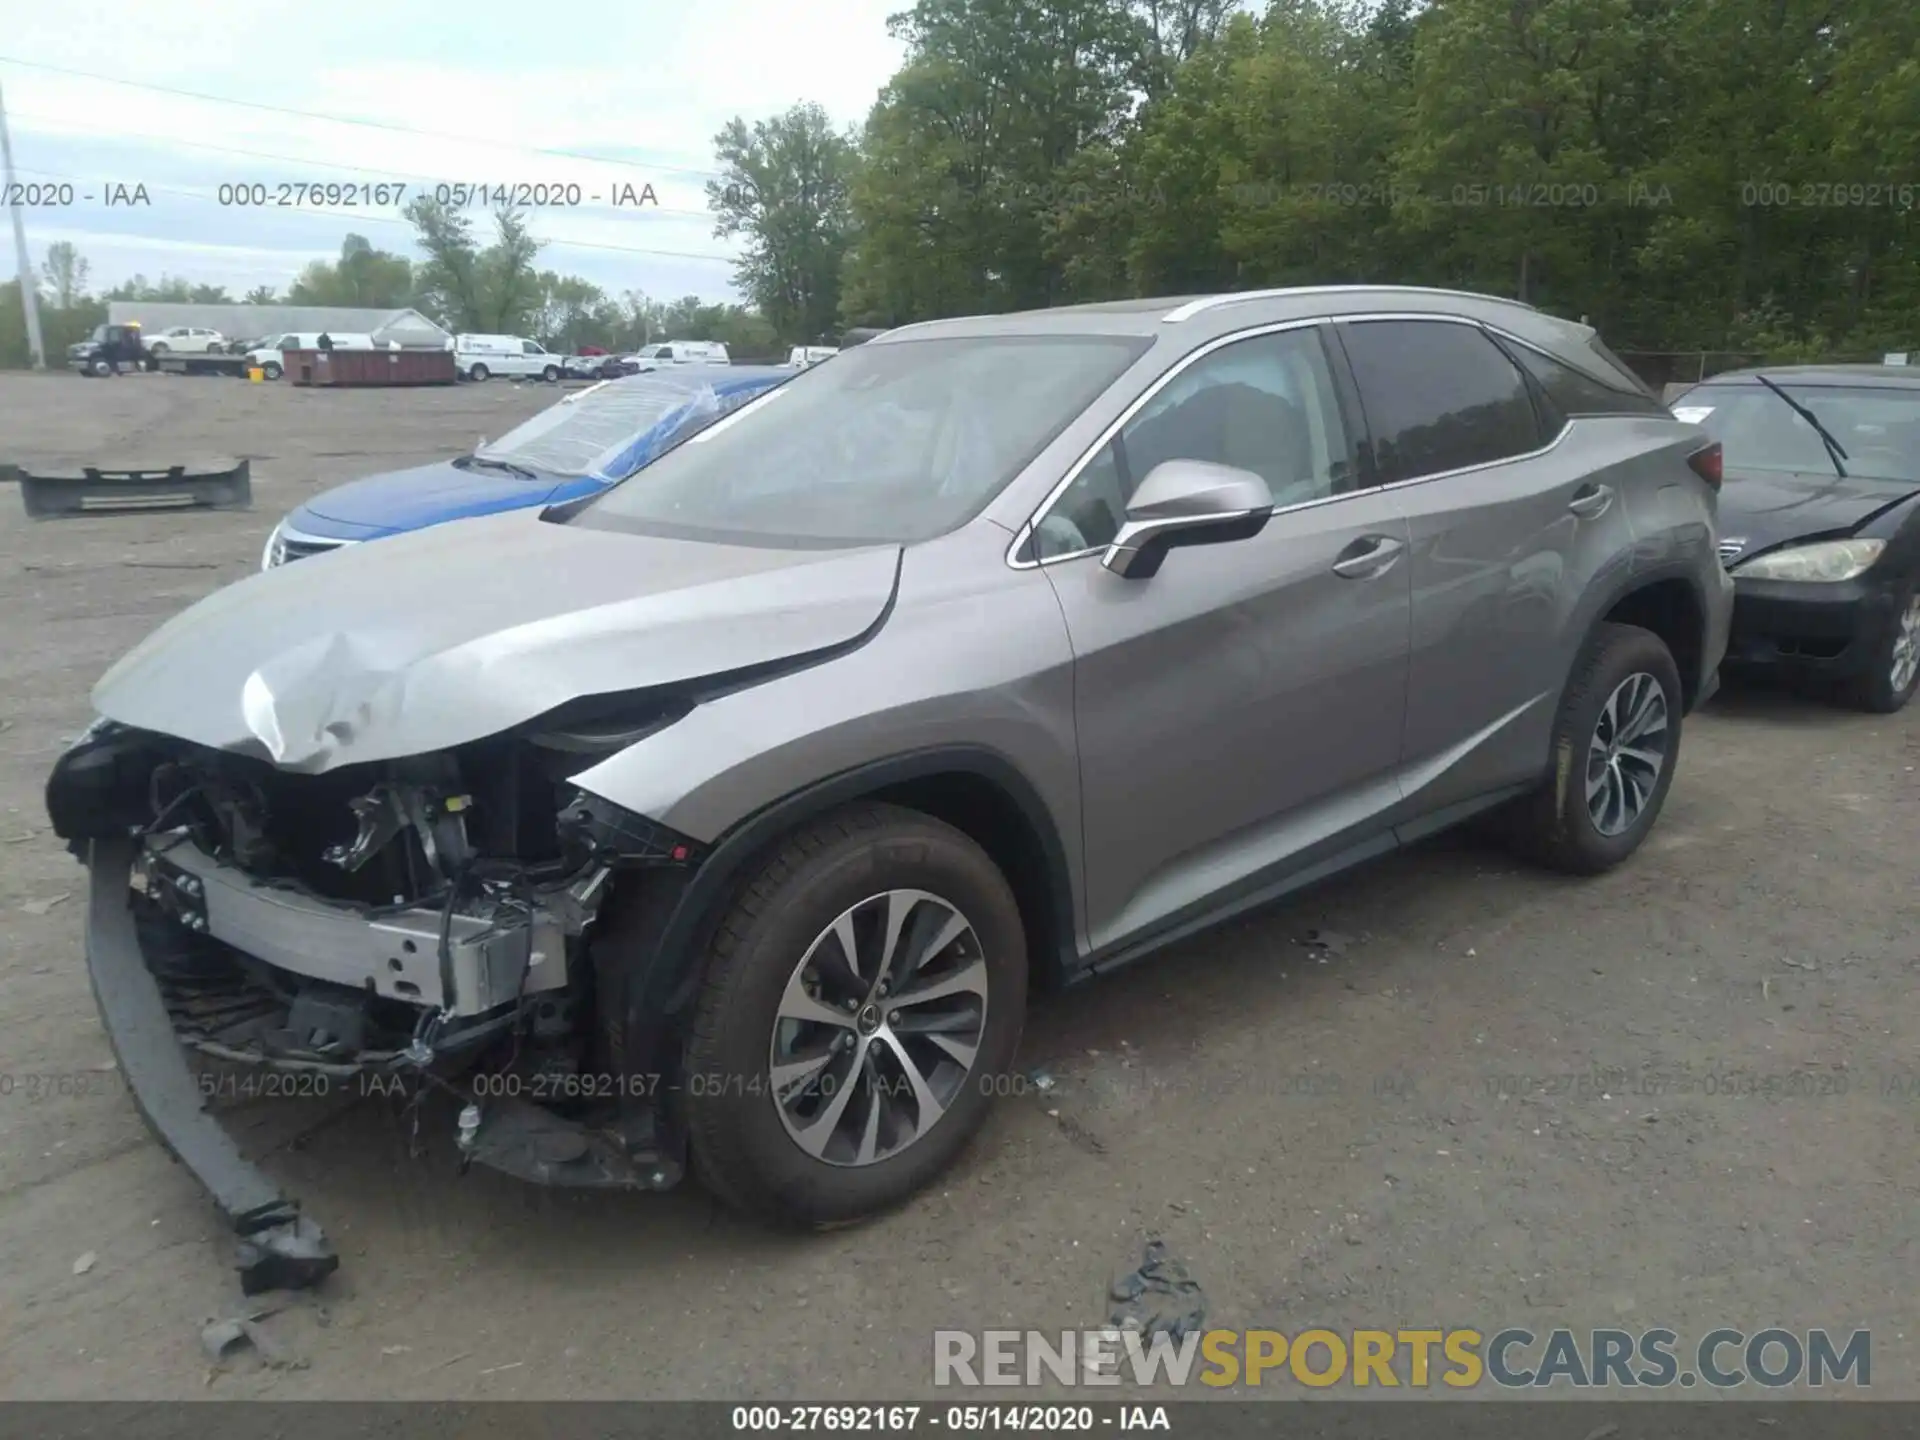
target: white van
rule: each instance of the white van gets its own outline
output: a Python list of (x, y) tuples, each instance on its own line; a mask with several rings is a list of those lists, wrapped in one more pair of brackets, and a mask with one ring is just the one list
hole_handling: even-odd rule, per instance
[(838, 353), (838, 347), (822, 346), (792, 347), (785, 365), (789, 368), (805, 368), (825, 360)]
[[(267, 380), (279, 380), (284, 370), (282, 356), (285, 351), (318, 350), (321, 332), (287, 332), (264, 340), (245, 353), (249, 366), (260, 368)], [(377, 348), (370, 334), (326, 332), (335, 350), (371, 350)]]
[(666, 365), (705, 364), (731, 365), (731, 360), (727, 346), (721, 342), (672, 341), (643, 347), (633, 356), (643, 371)]
[(513, 376), (535, 376), (550, 382), (559, 380), (564, 372), (564, 357), (549, 351), (534, 341), (510, 335), (460, 334), (452, 338), (456, 367), (461, 376), (472, 381), (483, 381), (494, 375)]

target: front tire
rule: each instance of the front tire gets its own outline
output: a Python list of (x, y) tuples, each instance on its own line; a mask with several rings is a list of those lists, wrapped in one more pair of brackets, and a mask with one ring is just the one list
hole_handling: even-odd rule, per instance
[(737, 1210), (787, 1225), (815, 1228), (864, 1218), (907, 1199), (947, 1167), (984, 1119), (995, 1086), (1012, 1064), (1024, 1021), (1028, 963), (1020, 911), (1004, 875), (972, 839), (932, 817), (889, 805), (863, 804), (825, 816), (789, 838), (747, 877), (716, 931), (687, 1049), (683, 1090), (695, 1172), (715, 1195)]
[(1552, 772), (1541, 788), (1516, 805), (1510, 832), (1522, 851), (1537, 862), (1568, 873), (1593, 875), (1618, 866), (1638, 848), (1659, 818), (1679, 758), (1683, 698), (1678, 669), (1666, 644), (1651, 632), (1631, 625), (1600, 624), (1576, 665), (1552, 731)]
[(1893, 621), (1868, 670), (1851, 681), (1842, 692), (1842, 699), (1855, 708), (1877, 714), (1894, 714), (1903, 709), (1920, 687), (1920, 581), (1910, 580), (1895, 601)]
[(283, 368), (278, 362), (267, 362), (261, 367), (264, 379), (270, 381), (277, 381), (282, 377)]
[(164, 342), (157, 342), (147, 347), (149, 356), (156, 362), (162, 359), (169, 353), (170, 347)]
[(468, 373), (469, 380), (477, 383), (486, 381), (489, 377), (488, 368), (483, 364), (475, 363), (470, 369)]
[(549, 364), (542, 371), (542, 379), (548, 383), (557, 383), (561, 377), (561, 372), (559, 368)]

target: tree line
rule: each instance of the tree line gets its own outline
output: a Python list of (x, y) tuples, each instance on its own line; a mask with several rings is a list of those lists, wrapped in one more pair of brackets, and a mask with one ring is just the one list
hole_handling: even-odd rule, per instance
[[(350, 235), (337, 258), (311, 263), (286, 291), (290, 303), (416, 306), (452, 328), (536, 334), (554, 348), (627, 347), (655, 337), (717, 338), (748, 354), (829, 339), (843, 328), (1112, 298), (1298, 284), (1398, 282), (1507, 294), (1598, 325), (1617, 349), (1733, 351), (1786, 359), (1913, 349), (1920, 290), (1920, 10), (1909, 0), (1424, 0), (1118, 0), (919, 0), (889, 22), (906, 55), (861, 126), (841, 132), (817, 104), (726, 126), (715, 139), (717, 178), (706, 187), (716, 233), (741, 245), (734, 280), (746, 306), (666, 305), (545, 269), (521, 215), (498, 213), (484, 243), (467, 215), (418, 198), (409, 208), (423, 260), (386, 253)], [(48, 254), (49, 347), (92, 314), (71, 247), (59, 276)], [(24, 357), (17, 291), (0, 293), (0, 364)], [(118, 290), (226, 298), (213, 287), (136, 280)]]
[(1273, 0), (1257, 12), (1227, 0), (920, 0), (891, 23), (908, 54), (857, 134), (834, 137), (812, 107), (719, 137), (726, 178), (708, 189), (721, 221), (749, 236), (739, 287), (786, 334), (837, 322), (871, 325), (1092, 300), (1300, 284), (1387, 282), (1435, 285), (1513, 296), (1599, 326), (1618, 349), (1739, 351), (1781, 358), (1907, 350), (1920, 338), (1920, 6), (1904, 0)]

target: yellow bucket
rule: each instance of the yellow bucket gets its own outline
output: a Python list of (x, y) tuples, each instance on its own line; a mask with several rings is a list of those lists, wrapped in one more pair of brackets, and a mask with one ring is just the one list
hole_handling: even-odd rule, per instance
[(249, 381), (255, 383), (261, 383), (264, 379), (264, 372), (262, 368), (258, 367), (250, 367), (247, 373)]

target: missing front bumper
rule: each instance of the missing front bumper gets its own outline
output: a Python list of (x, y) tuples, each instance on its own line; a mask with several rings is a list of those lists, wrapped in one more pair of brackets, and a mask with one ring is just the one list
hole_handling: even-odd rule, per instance
[(108, 1038), (142, 1117), (165, 1149), (205, 1187), (240, 1241), (236, 1263), (243, 1293), (311, 1287), (338, 1268), (338, 1257), (321, 1228), (240, 1152), (229, 1134), (210, 1113), (175, 1033), (157, 982), (144, 962), (131, 908), (129, 883), (136, 847), (131, 840), (95, 840), (91, 846), (86, 948), (91, 983)]

